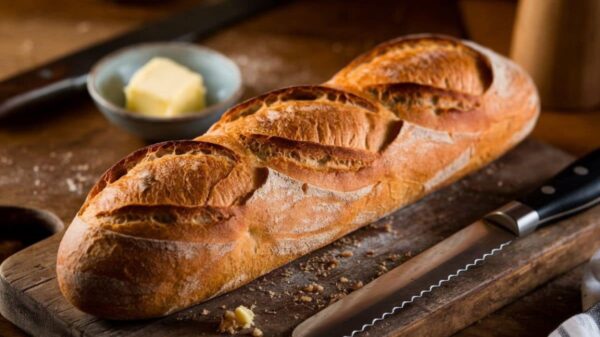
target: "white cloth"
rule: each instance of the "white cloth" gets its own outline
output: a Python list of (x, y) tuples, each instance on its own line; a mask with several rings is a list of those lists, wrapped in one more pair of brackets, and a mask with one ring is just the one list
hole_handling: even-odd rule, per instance
[(549, 337), (600, 337), (600, 330), (593, 316), (586, 313), (582, 313), (584, 314), (579, 314), (570, 318), (566, 321), (561, 324), (558, 328), (549, 335)]
[(600, 249), (594, 255), (585, 269), (584, 274), (582, 285), (582, 300), (583, 310), (588, 310), (597, 303), (600, 303)]
[(585, 268), (582, 283), (582, 304), (583, 310), (587, 310), (587, 312), (573, 316), (564, 322), (554, 331), (548, 337), (600, 337), (600, 249), (594, 255), (588, 264)]

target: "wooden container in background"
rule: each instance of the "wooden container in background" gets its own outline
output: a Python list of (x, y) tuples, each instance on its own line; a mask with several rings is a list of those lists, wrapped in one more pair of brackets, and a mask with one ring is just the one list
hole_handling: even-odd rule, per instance
[(518, 7), (511, 48), (511, 58), (524, 67), (532, 76), (539, 90), (543, 106), (561, 109), (591, 109), (600, 107), (600, 0), (520, 0)]

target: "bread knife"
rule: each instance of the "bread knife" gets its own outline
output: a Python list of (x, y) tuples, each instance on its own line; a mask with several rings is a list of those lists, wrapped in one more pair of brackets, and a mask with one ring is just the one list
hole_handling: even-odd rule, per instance
[(600, 148), (576, 161), (539, 187), (523, 197), (509, 203), (463, 229), (333, 304), (308, 319), (296, 327), (292, 334), (293, 337), (353, 337), (358, 336), (386, 318), (399, 312), (403, 308), (454, 279), (467, 276), (470, 269), (484, 264), (486, 260), (502, 251), (513, 242), (556, 220), (579, 212), (600, 203)]
[(215, 31), (225, 25), (244, 18), (283, 2), (276, 0), (217, 0), (215, 1), (203, 1), (198, 5), (164, 20), (153, 23), (136, 30), (124, 34), (108, 41), (100, 43), (27, 71), (0, 82), (0, 118), (31, 110), (45, 103), (58, 101), (84, 91), (88, 71), (96, 61), (112, 51), (137, 43), (170, 40), (190, 41)]

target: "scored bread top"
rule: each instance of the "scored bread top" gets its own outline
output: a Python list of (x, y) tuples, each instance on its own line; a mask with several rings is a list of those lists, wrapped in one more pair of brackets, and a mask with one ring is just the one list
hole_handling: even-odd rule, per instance
[[(288, 175), (309, 180), (313, 184), (336, 190), (351, 190), (370, 185), (379, 178), (373, 169), (374, 162), (380, 159), (385, 148), (398, 136), (404, 121), (429, 129), (451, 132), (481, 132), (494, 116), (487, 116), (491, 111), (481, 109), (484, 94), (491, 84), (493, 75), (488, 58), (457, 40), (435, 37), (420, 38), (416, 37), (387, 42), (354, 60), (323, 86), (301, 86), (277, 90), (246, 101), (228, 111), (206, 134), (192, 141), (162, 143), (137, 151), (108, 170), (93, 189), (79, 214), (86, 214), (99, 220), (112, 213), (120, 214), (118, 222), (127, 224), (125, 213), (143, 213), (136, 205), (143, 204), (145, 209), (156, 206), (209, 207), (227, 207), (242, 203), (245, 196), (259, 185), (261, 173), (251, 171), (267, 166)], [(329, 184), (318, 177), (352, 173), (352, 182)], [(367, 168), (366, 179), (356, 179), (356, 173)], [(305, 170), (313, 179), (301, 173)]]
[[(232, 108), (205, 134), (193, 140), (160, 143), (138, 150), (110, 168), (92, 189), (78, 214), (59, 251), (58, 272), (61, 289), (70, 301), (83, 310), (109, 318), (140, 318), (162, 315), (235, 288), (309, 251), (313, 250), (394, 210), (490, 161), (524, 138), (534, 125), (539, 109), (539, 102), (532, 81), (516, 65), (486, 49), (467, 42), (437, 36), (413, 36), (384, 43), (356, 59), (323, 85), (292, 87), (273, 91), (246, 101)], [(147, 242), (178, 242), (166, 250), (179, 252), (182, 243), (194, 243), (193, 251), (203, 259), (190, 262), (187, 258), (156, 255), (138, 239), (161, 240)], [(95, 293), (99, 281), (121, 297), (121, 303), (116, 304)], [(136, 257), (126, 249), (144, 251), (154, 273), (135, 265)], [(132, 294), (124, 285), (147, 284), (151, 291)], [(119, 258), (128, 266), (118, 270), (114, 265)], [(197, 287), (190, 287), (190, 278)]]

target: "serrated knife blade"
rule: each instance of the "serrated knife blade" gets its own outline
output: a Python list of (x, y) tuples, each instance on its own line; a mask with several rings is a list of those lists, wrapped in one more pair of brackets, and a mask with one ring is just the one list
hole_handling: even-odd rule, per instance
[(354, 337), (426, 294), (430, 292), (493, 255), (497, 254), (512, 242), (516, 237), (513, 233), (484, 221), (478, 221), (404, 263), (323, 310), (302, 323), (294, 331), (292, 337), (302, 337), (345, 336)]
[(480, 265), (493, 258), (501, 258), (501, 253), (509, 253), (507, 247), (516, 240), (555, 220), (578, 212), (600, 203), (600, 148), (573, 163), (542, 185), (523, 197), (509, 203), (456, 233), (335, 303), (298, 325), (291, 337), (358, 337), (374, 325), (399, 311), (456, 278), (467, 277), (469, 270)]

